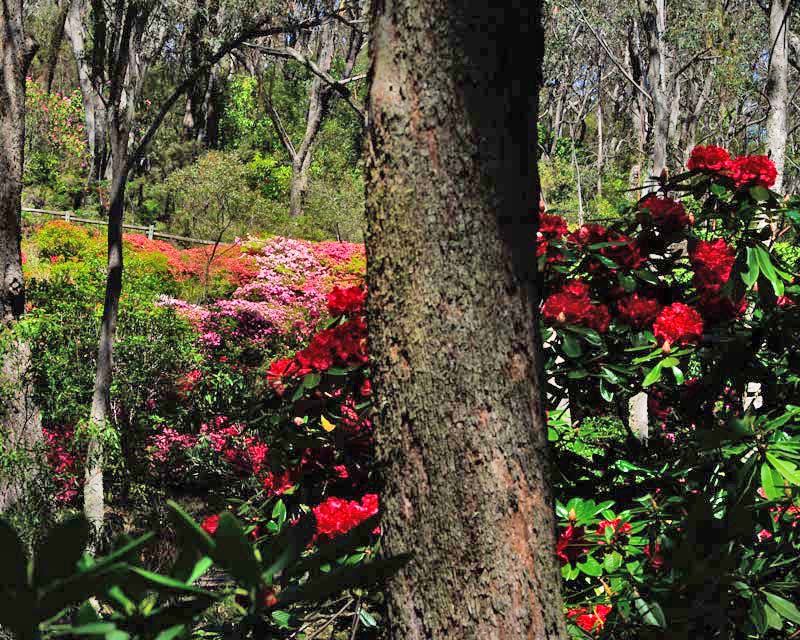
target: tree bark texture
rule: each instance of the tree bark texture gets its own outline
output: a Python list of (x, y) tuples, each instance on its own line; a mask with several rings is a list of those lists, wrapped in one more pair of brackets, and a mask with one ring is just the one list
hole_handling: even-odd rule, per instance
[(766, 89), (766, 93), (769, 103), (769, 109), (766, 122), (767, 150), (777, 169), (777, 178), (773, 189), (780, 192), (783, 186), (786, 145), (788, 134), (787, 115), (789, 104), (788, 76), (789, 72), (789, 24), (792, 0), (771, 0), (769, 14), (769, 26), (770, 58)]
[(519, 8), (493, 9), (486, 3), (455, 3), (442, 0), (379, 0), (373, 5), (367, 215), (370, 346), (378, 395), (377, 443), (385, 484), (382, 496), (386, 554), (412, 553), (414, 558), (390, 581), (387, 598), (392, 640), (566, 638), (555, 553), (555, 528), (547, 462), (546, 429), (540, 386), (543, 382), (539, 339), (534, 318), (538, 295), (533, 247), (537, 219), (536, 121), (542, 54), (539, 2)]
[[(27, 72), (36, 49), (34, 41), (25, 33), (23, 21), (23, 0), (5, 0), (0, 11), (0, 322), (4, 330), (10, 330), (23, 313), (25, 304), (25, 287), (22, 269), (20, 216), (25, 130), (25, 85)], [(3, 407), (0, 416), (0, 449), (7, 452), (16, 449), (30, 451), (42, 438), (41, 425), (38, 412), (32, 401), (32, 392), (28, 375), (31, 355), (29, 345), (12, 337), (2, 358)], [(8, 473), (17, 477), (0, 477), (0, 510), (7, 508), (20, 497), (24, 490), (26, 474)]]

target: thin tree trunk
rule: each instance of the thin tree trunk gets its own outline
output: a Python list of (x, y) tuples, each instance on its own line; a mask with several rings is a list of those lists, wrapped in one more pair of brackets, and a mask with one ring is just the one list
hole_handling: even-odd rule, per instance
[(110, 426), (110, 392), (113, 376), (113, 353), (122, 287), (123, 265), (123, 221), (125, 189), (127, 178), (128, 133), (123, 127), (116, 124), (112, 135), (113, 183), (108, 218), (108, 255), (106, 289), (98, 346), (98, 352), (90, 418), (90, 432), (85, 473), (84, 496), (84, 512), (97, 537), (102, 531), (105, 508), (103, 482), (104, 449), (103, 432)]
[(787, 116), (789, 101), (788, 79), (789, 67), (789, 46), (788, 29), (791, 7), (791, 0), (772, 0), (769, 13), (769, 39), (771, 51), (766, 90), (769, 106), (769, 110), (766, 122), (767, 148), (777, 170), (777, 178), (773, 188), (778, 192), (782, 191), (785, 161), (786, 142), (788, 133)]
[(538, 301), (535, 261), (530, 260), (537, 216), (536, 123), (543, 41), (537, 1), (514, 9), (491, 9), (487, 3), (451, 3), (444, 0), (386, 0), (374, 3), (367, 218), (370, 345), (381, 412), (377, 432), (379, 460), (384, 471), (383, 518), (386, 554), (412, 553), (415, 557), (391, 581), (387, 595), (390, 636), (393, 640), (566, 638), (555, 555), (555, 533), (541, 386), (543, 382), (541, 347), (534, 317)]
[(64, 34), (66, 18), (70, 7), (71, 0), (60, 0), (58, 6), (58, 11), (53, 29), (49, 46), (48, 56), (42, 74), (42, 83), (49, 94), (52, 90), (52, 85), (58, 61)]
[[(11, 330), (24, 312), (25, 290), (21, 254), (21, 221), (20, 216), (25, 130), (25, 85), (27, 72), (36, 49), (35, 42), (24, 32), (22, 0), (4, 1), (0, 15), (0, 322), (3, 330)], [(32, 453), (33, 449), (42, 439), (41, 425), (38, 412), (32, 401), (32, 390), (28, 376), (31, 358), (29, 345), (17, 338), (11, 338), (2, 357), (2, 387), (7, 390), (3, 395), (3, 410), (0, 416), (0, 444), (6, 452)], [(22, 470), (9, 470), (8, 477), (0, 477), (0, 511), (8, 508), (25, 494), (31, 470), (27, 468)]]
[(666, 86), (667, 68), (665, 46), (665, 0), (639, 0), (639, 6), (647, 43), (648, 55), (648, 77), (653, 104), (651, 175), (658, 177), (667, 166), (668, 143), (670, 135), (670, 96)]

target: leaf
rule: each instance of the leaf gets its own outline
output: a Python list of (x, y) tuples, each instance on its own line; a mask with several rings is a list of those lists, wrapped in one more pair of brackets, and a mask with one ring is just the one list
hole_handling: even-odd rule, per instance
[(761, 272), (772, 285), (775, 295), (780, 296), (784, 295), (784, 286), (782, 280), (780, 279), (773, 266), (769, 255), (766, 250), (761, 247), (755, 247), (754, 250), (756, 254), (759, 266)]
[(683, 373), (681, 369), (674, 365), (671, 369), (676, 382), (679, 385), (683, 385), (685, 378)]
[(336, 427), (336, 425), (330, 421), (323, 415), (320, 419), (322, 428), (327, 432), (333, 431)]
[(749, 288), (753, 286), (757, 280), (760, 272), (759, 262), (755, 251), (751, 247), (747, 247), (747, 261), (748, 271), (741, 274), (742, 279), (747, 286)]
[(310, 373), (303, 377), (302, 387), (305, 389), (312, 389), (317, 387), (320, 383), (321, 379), (321, 375), (318, 373)]
[(766, 454), (767, 459), (772, 465), (788, 483), (795, 485), (800, 485), (800, 474), (795, 465), (784, 460), (779, 459), (770, 453)]
[(579, 340), (571, 334), (564, 332), (562, 339), (562, 347), (565, 354), (571, 358), (579, 358), (582, 354), (582, 348)]
[(770, 592), (765, 592), (766, 599), (770, 606), (783, 618), (787, 619), (796, 624), (800, 624), (800, 611), (793, 603), (786, 599)]
[(220, 515), (218, 527), (215, 534), (216, 549), (212, 552), (211, 556), (236, 579), (249, 588), (257, 588), (260, 581), (260, 570), (251, 545), (240, 523), (232, 514), (226, 512)]
[(159, 592), (169, 592), (188, 593), (213, 597), (213, 595), (206, 591), (193, 586), (182, 581), (137, 567), (129, 567), (130, 571), (144, 580), (153, 589)]
[(188, 543), (190, 543), (199, 550), (202, 554), (211, 556), (216, 546), (214, 541), (178, 504), (170, 500), (167, 502), (170, 513), (170, 518)]
[(622, 555), (618, 552), (614, 552), (605, 556), (603, 565), (605, 569), (608, 573), (612, 573), (618, 570), (622, 566), (623, 560)]
[(755, 185), (749, 189), (750, 196), (757, 202), (765, 202), (770, 200), (771, 196), (770, 191), (761, 185)]
[(76, 572), (78, 562), (82, 556), (89, 538), (89, 523), (83, 515), (69, 518), (54, 526), (37, 546), (34, 565), (34, 583), (37, 587), (41, 588), (56, 580), (63, 579)]
[(614, 397), (614, 392), (606, 387), (606, 381), (601, 378), (600, 383), (600, 393), (602, 398), (607, 402), (612, 402)]
[(783, 625), (782, 619), (778, 613), (769, 605), (765, 605), (764, 609), (766, 617), (767, 627), (778, 630), (782, 629)]
[(656, 383), (661, 379), (663, 366), (663, 361), (661, 361), (655, 365), (645, 377), (642, 386), (646, 388)]
[(647, 603), (641, 598), (636, 598), (634, 603), (639, 614), (645, 623), (652, 626), (664, 628), (666, 627), (666, 621), (663, 612), (657, 603)]
[(776, 488), (773, 478), (773, 472), (771, 468), (767, 463), (763, 463), (760, 470), (761, 480), (761, 485), (767, 498), (771, 500), (779, 499), (780, 494)]
[(602, 567), (598, 561), (589, 554), (584, 562), (577, 563), (577, 567), (584, 573), (592, 577), (597, 577), (602, 575), (603, 571)]

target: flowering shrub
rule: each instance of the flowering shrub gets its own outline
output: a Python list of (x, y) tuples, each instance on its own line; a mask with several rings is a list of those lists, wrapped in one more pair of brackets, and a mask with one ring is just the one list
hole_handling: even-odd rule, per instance
[[(589, 224), (570, 233), (550, 215), (544, 219), (536, 250), (547, 291), (541, 312), (546, 348), (551, 437), (558, 453), (559, 532), (557, 553), (565, 581), (566, 614), (573, 637), (730, 637), (731, 628), (747, 637), (790, 637), (800, 629), (800, 579), (793, 559), (800, 549), (795, 527), (800, 511), (800, 397), (797, 331), (800, 326), (793, 267), (784, 263), (770, 241), (771, 225), (788, 224), (783, 233), (795, 232), (800, 220), (800, 200), (769, 192), (776, 176), (773, 164), (763, 156), (733, 158), (720, 147), (697, 147), (691, 155), (687, 173), (659, 180), (657, 191), (644, 197), (611, 229)], [(640, 391), (648, 394), (650, 437), (646, 447), (630, 432), (626, 439), (581, 443), (587, 414), (617, 416), (622, 426), (628, 423), (629, 400)], [(749, 397), (755, 383), (761, 385), (758, 397)]]

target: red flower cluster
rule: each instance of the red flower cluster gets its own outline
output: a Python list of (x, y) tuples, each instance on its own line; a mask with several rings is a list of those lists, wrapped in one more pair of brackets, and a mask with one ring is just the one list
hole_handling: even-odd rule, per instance
[(323, 372), (335, 365), (344, 366), (352, 366), (366, 363), (368, 359), (366, 347), (367, 327), (363, 318), (358, 317), (347, 322), (319, 332), (314, 337), (308, 347), (297, 353), (296, 360), (299, 366), (298, 376), (316, 371)]
[(200, 525), (203, 530), (211, 536), (214, 536), (219, 525), (219, 515), (212, 515), (205, 518)]
[(707, 292), (719, 293), (723, 285), (727, 282), (736, 259), (736, 252), (722, 238), (711, 242), (700, 240), (691, 255), (691, 261), (695, 271), (695, 284), (698, 289)]
[(617, 518), (613, 520), (604, 520), (599, 523), (596, 534), (604, 538), (605, 538), (606, 530), (610, 527), (613, 533), (613, 537), (623, 536), (629, 534), (632, 529), (632, 525), (627, 522), (623, 523), (621, 518)]
[(622, 299), (617, 302), (617, 311), (621, 320), (627, 324), (635, 328), (640, 329), (651, 325), (658, 315), (661, 308), (660, 304), (657, 300), (639, 295), (637, 292), (632, 295)]
[(691, 255), (691, 261), (695, 271), (694, 279), (696, 287), (700, 296), (699, 307), (705, 317), (712, 320), (719, 320), (731, 318), (744, 312), (747, 304), (743, 297), (737, 304), (729, 298), (721, 295), (722, 288), (729, 280), (732, 268), (736, 259), (736, 252), (722, 239), (718, 239), (712, 242), (700, 241)]
[(578, 608), (567, 611), (567, 618), (574, 618), (577, 625), (586, 632), (594, 632), (599, 635), (605, 624), (606, 619), (612, 608), (610, 605), (598, 604), (590, 611), (585, 608)]
[(334, 287), (332, 291), (328, 294), (327, 303), (328, 311), (332, 316), (351, 315), (357, 314), (363, 311), (366, 295), (366, 291), (363, 287), (357, 286), (346, 288)]
[(607, 307), (601, 304), (593, 304), (590, 298), (588, 285), (580, 280), (572, 280), (565, 285), (561, 291), (548, 297), (543, 306), (542, 313), (544, 320), (552, 324), (568, 324), (586, 326), (594, 329), (602, 333), (607, 330), (610, 322), (610, 314)]
[(540, 213), (539, 227), (537, 234), (537, 258), (547, 254), (547, 263), (563, 261), (563, 255), (557, 251), (550, 251), (551, 247), (550, 242), (567, 234), (568, 230), (566, 220), (559, 216), (551, 215)]
[(589, 551), (586, 546), (585, 531), (584, 527), (576, 527), (571, 524), (565, 530), (560, 533), (557, 542), (557, 556), (561, 565), (564, 566), (568, 564), (574, 565), (580, 557)]
[(317, 522), (317, 535), (323, 537), (334, 538), (347, 532), (378, 513), (378, 498), (376, 494), (365, 494), (361, 501), (349, 501), (334, 497), (329, 498), (312, 509)]
[(701, 170), (719, 172), (723, 172), (733, 179), (737, 187), (748, 185), (759, 185), (769, 188), (773, 186), (777, 177), (777, 171), (773, 162), (766, 155), (744, 156), (731, 159), (729, 153), (724, 149), (714, 146), (697, 146), (692, 151), (687, 166), (691, 170)]
[(728, 168), (731, 160), (728, 151), (720, 147), (711, 145), (707, 146), (697, 145), (692, 151), (687, 164), (688, 170), (700, 170), (720, 172)]
[[(586, 250), (590, 250), (593, 245), (604, 243), (619, 243), (614, 245), (600, 248), (599, 253), (606, 258), (614, 262), (618, 267), (628, 269), (635, 269), (643, 263), (644, 259), (635, 240), (617, 232), (610, 232), (600, 225), (596, 224), (586, 224), (568, 236), (568, 240)], [(589, 270), (595, 271), (604, 267), (602, 263), (592, 258), (588, 265)]]
[(761, 155), (756, 156), (750, 156), (735, 158), (730, 164), (728, 168), (728, 173), (733, 179), (737, 187), (745, 185), (760, 185), (766, 188), (772, 187), (775, 183), (777, 176), (777, 171), (773, 162), (767, 156)]
[[(640, 212), (647, 212), (652, 223), (664, 233), (674, 233), (682, 230), (690, 224), (690, 218), (685, 209), (683, 204), (667, 197), (659, 197), (655, 195), (650, 195), (640, 202), (639, 206)], [(644, 222), (646, 217), (640, 213), (640, 221)]]
[(703, 332), (703, 321), (699, 313), (694, 309), (680, 302), (675, 302), (661, 311), (653, 325), (653, 332), (656, 338), (663, 347), (665, 351), (669, 351), (670, 346), (674, 344), (686, 344), (699, 342)]

